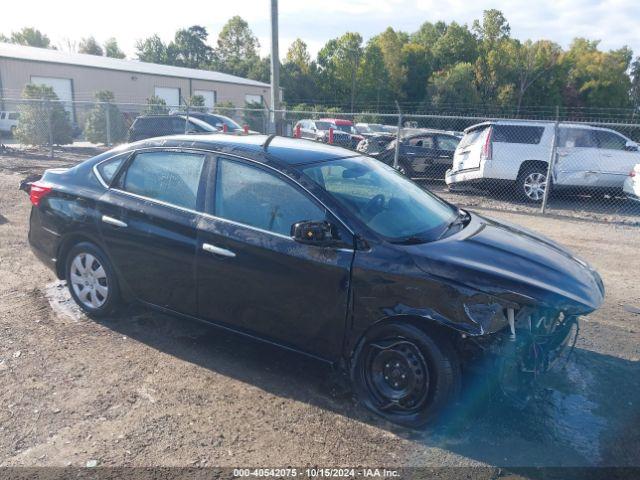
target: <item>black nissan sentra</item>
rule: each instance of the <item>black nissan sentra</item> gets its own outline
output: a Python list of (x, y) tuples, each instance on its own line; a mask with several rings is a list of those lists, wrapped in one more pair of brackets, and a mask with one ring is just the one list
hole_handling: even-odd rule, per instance
[(299, 139), (277, 137), (212, 135), (163, 137), (122, 146), (67, 169), (48, 170), (40, 180), (30, 184), (31, 212), (29, 240), (36, 255), (66, 281), (73, 298), (90, 317), (111, 314), (123, 303), (133, 301), (186, 318), (197, 319), (330, 362), (350, 371), (354, 389), (364, 404), (390, 421), (412, 427), (423, 425), (446, 407), (458, 392), (462, 370), (483, 365), (492, 368), (505, 392), (514, 394), (545, 370), (576, 340), (579, 317), (597, 309), (604, 300), (603, 282), (590, 266), (559, 245), (535, 233), (460, 209), (425, 191), (387, 165), (348, 150)]

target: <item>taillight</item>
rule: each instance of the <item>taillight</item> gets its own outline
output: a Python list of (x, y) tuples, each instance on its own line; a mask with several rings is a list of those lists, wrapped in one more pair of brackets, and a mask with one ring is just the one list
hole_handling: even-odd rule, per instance
[(52, 186), (45, 182), (37, 181), (32, 183), (30, 189), (30, 201), (34, 206), (38, 206), (41, 200), (48, 194), (52, 191)]
[(493, 130), (490, 126), (481, 152), (481, 156), (486, 160), (491, 160), (492, 158), (492, 134)]
[(636, 171), (634, 170), (636, 169), (632, 170), (631, 171), (629, 174), (630, 177), (635, 177), (636, 175)]

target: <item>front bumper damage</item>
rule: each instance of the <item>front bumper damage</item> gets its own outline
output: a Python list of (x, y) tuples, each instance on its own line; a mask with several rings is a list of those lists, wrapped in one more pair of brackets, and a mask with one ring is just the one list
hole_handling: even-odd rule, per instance
[(488, 375), (504, 395), (517, 403), (525, 403), (535, 391), (536, 381), (553, 367), (567, 363), (576, 344), (579, 332), (579, 316), (549, 309), (539, 309), (531, 307), (524, 307), (519, 309), (507, 308), (498, 314), (506, 317), (507, 327), (492, 334), (477, 336), (469, 336), (462, 334), (459, 341), (459, 348), (465, 358), (465, 364), (474, 370), (478, 370)]

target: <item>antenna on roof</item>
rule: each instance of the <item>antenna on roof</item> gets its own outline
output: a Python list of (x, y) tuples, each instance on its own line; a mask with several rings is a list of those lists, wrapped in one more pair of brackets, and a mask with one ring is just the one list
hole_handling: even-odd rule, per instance
[(268, 147), (272, 141), (277, 135), (275, 134), (270, 134), (265, 141), (262, 146), (263, 150), (266, 152), (268, 148)]

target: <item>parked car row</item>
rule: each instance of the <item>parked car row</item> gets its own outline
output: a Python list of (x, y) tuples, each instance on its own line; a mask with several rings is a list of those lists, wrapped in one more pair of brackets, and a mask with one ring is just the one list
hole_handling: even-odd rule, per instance
[(245, 129), (232, 119), (223, 115), (198, 112), (191, 112), (189, 116), (181, 114), (153, 115), (145, 115), (139, 116), (135, 119), (130, 128), (128, 138), (130, 142), (141, 140), (154, 137), (181, 134), (202, 134), (223, 132), (237, 135), (254, 134), (259, 133), (254, 131)]

